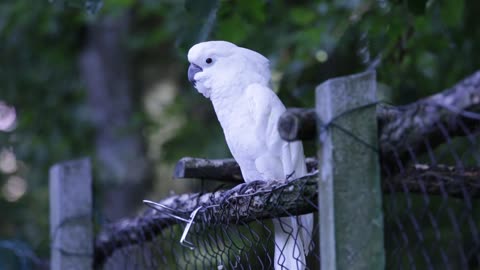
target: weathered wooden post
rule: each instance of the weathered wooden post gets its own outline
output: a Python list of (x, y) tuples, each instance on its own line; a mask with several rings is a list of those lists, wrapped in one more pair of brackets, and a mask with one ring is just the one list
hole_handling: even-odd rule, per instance
[(385, 265), (383, 234), (383, 222), (379, 163), (377, 150), (376, 85), (376, 79), (375, 72), (367, 72), (359, 74), (329, 80), (316, 88), (316, 111), (318, 115), (319, 159), (319, 209), (321, 270), (342, 269), (384, 270)]
[(51, 259), (51, 264), (50, 269), (55, 270), (71, 269), (76, 270), (92, 269), (93, 265), (93, 231), (92, 208), (92, 181), (90, 159), (83, 159), (60, 163), (53, 166), (50, 170), (50, 181), (49, 185), (50, 197)]

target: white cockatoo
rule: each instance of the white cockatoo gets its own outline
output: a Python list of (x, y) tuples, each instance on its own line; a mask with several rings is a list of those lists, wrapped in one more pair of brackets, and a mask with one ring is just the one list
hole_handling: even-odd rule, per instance
[[(207, 41), (195, 45), (188, 51), (188, 60), (190, 64), (188, 71), (188, 79), (200, 93), (211, 100), (218, 119), (223, 129), (226, 141), (233, 156), (239, 165), (243, 176), (246, 182), (257, 180), (269, 181), (274, 180), (287, 180), (287, 178), (296, 178), (307, 174), (302, 142), (287, 142), (282, 140), (277, 130), (277, 123), (281, 115), (286, 109), (278, 97), (269, 87), (271, 76), (268, 59), (256, 52), (225, 41)], [(312, 213), (298, 217), (287, 217), (274, 220), (275, 242), (275, 269), (306, 269), (306, 256), (309, 252), (313, 225), (313, 218)]]

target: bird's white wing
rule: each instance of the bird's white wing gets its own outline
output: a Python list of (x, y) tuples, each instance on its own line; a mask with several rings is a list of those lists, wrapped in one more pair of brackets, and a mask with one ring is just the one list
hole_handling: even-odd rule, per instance
[[(286, 109), (274, 92), (266, 86), (271, 77), (267, 58), (255, 52), (224, 41), (211, 41), (195, 45), (189, 50), (188, 58), (191, 65), (188, 72), (189, 78), (199, 91), (211, 99), (231, 151), (241, 168), (245, 181), (260, 180), (285, 180), (290, 175), (294, 178), (301, 176), (306, 173), (302, 146), (300, 142), (286, 142), (280, 138), (277, 128), (277, 124), (281, 115)], [(304, 270), (306, 265), (306, 256), (311, 238), (313, 218), (311, 214), (298, 217), (277, 218), (273, 219), (275, 234), (275, 269), (293, 269)], [(205, 63), (213, 55), (216, 60)]]
[[(250, 115), (254, 118), (253, 129), (258, 139), (264, 141), (267, 148), (266, 153), (260, 157), (259, 165), (265, 165), (258, 168), (261, 173), (265, 173), (263, 169), (267, 169), (271, 173), (272, 169), (276, 170), (276, 178), (269, 178), (272, 179), (282, 180), (288, 177), (300, 177), (307, 173), (306, 169), (302, 143), (300, 142), (286, 142), (280, 138), (277, 127), (279, 118), (286, 109), (284, 105), (273, 91), (267, 87), (257, 84), (253, 84), (248, 87), (246, 92), (249, 102)], [(273, 162), (276, 164), (264, 164)], [(269, 157), (271, 161), (266, 160)]]
[[(265, 180), (283, 180), (289, 177), (296, 178), (305, 175), (307, 172), (303, 150), (302, 142), (286, 142), (280, 138), (277, 127), (280, 116), (287, 109), (272, 90), (262, 85), (255, 84), (248, 87), (246, 92), (249, 102), (250, 115), (253, 115), (254, 123), (254, 131), (259, 139), (264, 140), (266, 147), (266, 151), (257, 157), (255, 161), (256, 168)], [(275, 269), (305, 269), (305, 256), (310, 250), (311, 236), (313, 228), (313, 216), (310, 214), (297, 217), (287, 217), (273, 220), (275, 231)]]
[(278, 119), (285, 110), (284, 106), (272, 90), (260, 84), (252, 84), (246, 89), (246, 93), (250, 113), (253, 117), (253, 131), (257, 139), (261, 141), (264, 146), (264, 150), (255, 160), (256, 169), (263, 176), (263, 180), (284, 180), (285, 176), (281, 150), (284, 144), (278, 135), (277, 126)]

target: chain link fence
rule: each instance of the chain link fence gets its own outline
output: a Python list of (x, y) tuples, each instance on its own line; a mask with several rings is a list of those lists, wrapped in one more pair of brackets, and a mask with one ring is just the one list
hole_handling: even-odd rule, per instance
[[(333, 129), (352, 138), (356, 144), (362, 145), (362, 155), (375, 155), (380, 161), (379, 175), (381, 180), (383, 221), (371, 221), (371, 226), (383, 226), (384, 269), (480, 269), (480, 212), (478, 207), (480, 194), (480, 153), (479, 148), (480, 106), (480, 72), (472, 75), (450, 89), (402, 107), (394, 107), (381, 102), (351, 109), (321, 126), (318, 133), (311, 130), (312, 122), (316, 122), (315, 110), (296, 110), (287, 112), (298, 124), (286, 133), (293, 134), (289, 139), (314, 139)], [(241, 173), (234, 160), (212, 160), (185, 158), (178, 163), (175, 172), (176, 178), (197, 178), (208, 183), (209, 179), (231, 182), (217, 189), (206, 189), (199, 193), (174, 195), (160, 201), (144, 201), (151, 209), (136, 217), (103, 226), (95, 236), (93, 261), (96, 269), (279, 269), (290, 260), (296, 260), (297, 269), (319, 269), (322, 263), (320, 248), (324, 239), (320, 237), (322, 214), (318, 207), (319, 181), (323, 176), (323, 159), (307, 158), (309, 174), (301, 178), (281, 181), (242, 183)], [(300, 224), (299, 228), (293, 228), (289, 220), (313, 212), (316, 218), (305, 265), (296, 253), (274, 256), (275, 250), (283, 251), (283, 247), (275, 243), (274, 226), (289, 234), (292, 241), (298, 241), (300, 234), (308, 231)], [(378, 145), (370, 144), (337, 119), (372, 107), (376, 109), (379, 131), (373, 130), (378, 140)], [(364, 237), (362, 245), (366, 248), (373, 243)], [(361, 226), (361, 222), (351, 219), (349, 226)], [(360, 211), (365, 204), (352, 205)], [(355, 241), (338, 237), (335, 241)], [(357, 228), (360, 232), (369, 228)]]
[[(477, 128), (480, 123), (480, 114), (472, 114), (465, 118), (459, 117), (452, 122), (437, 121), (433, 124), (441, 131), (437, 142), (426, 137), (419, 152), (419, 147), (412, 147), (401, 159), (399, 154), (394, 152), (395, 162), (383, 168), (385, 173), (383, 184), (384, 190), (389, 193), (384, 195), (385, 234), (386, 256), (389, 269), (480, 269), (480, 214), (479, 209), (480, 182), (478, 132)], [(449, 131), (454, 126), (463, 130), (465, 136), (458, 136)]]
[[(312, 174), (292, 183), (272, 182), (254, 182), (241, 184), (232, 189), (208, 193), (186, 194), (171, 197), (158, 203), (147, 202), (159, 210), (149, 210), (143, 216), (112, 225), (104, 230), (97, 238), (95, 254), (97, 265), (105, 264), (105, 269), (116, 269), (120, 266), (138, 265), (140, 269), (164, 269), (168, 268), (193, 269), (272, 269), (274, 264), (273, 250), (283, 248), (275, 245), (272, 218), (300, 214), (316, 210), (316, 175)], [(278, 219), (284, 232), (291, 232), (292, 228), (288, 220)], [(314, 268), (318, 259), (317, 252), (312, 251), (308, 263)], [(296, 239), (299, 235), (291, 235), (292, 239)], [(310, 248), (316, 248), (315, 242)], [(318, 238), (316, 233), (311, 237)], [(318, 228), (314, 228), (314, 232), (318, 232)], [(299, 212), (298, 207), (304, 208)], [(302, 198), (295, 199), (298, 195)]]

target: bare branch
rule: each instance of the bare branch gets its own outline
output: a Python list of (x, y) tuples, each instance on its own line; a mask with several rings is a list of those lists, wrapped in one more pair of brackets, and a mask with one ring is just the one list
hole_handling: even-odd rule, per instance
[(234, 182), (238, 183), (243, 181), (239, 165), (237, 163), (234, 159), (207, 159), (188, 157), (184, 157), (178, 161), (175, 167), (174, 174), (175, 179), (189, 178), (208, 179), (221, 181), (228, 182)]
[[(181, 216), (187, 216), (194, 210), (200, 206), (205, 208), (195, 217), (205, 223), (242, 224), (254, 220), (302, 214), (316, 211), (317, 178), (316, 174), (312, 174), (289, 182), (269, 181), (271, 182), (258, 181), (241, 184), (232, 189), (200, 194), (186, 194), (172, 196), (159, 202), (168, 207), (177, 210), (176, 215)], [(127, 246), (150, 241), (164, 229), (178, 223), (178, 220), (164, 212), (148, 211), (145, 215), (131, 219), (125, 219), (113, 224), (104, 227), (101, 232), (97, 235), (95, 243), (95, 266), (101, 266), (104, 262), (115, 250)]]
[(316, 130), (316, 113), (314, 109), (290, 108), (282, 114), (279, 120), (278, 126), (278, 130), (282, 138), (287, 141), (304, 140), (310, 140), (315, 138)]
[(459, 170), (454, 167), (441, 165), (432, 167), (427, 165), (416, 164), (414, 167), (410, 167), (403, 172), (385, 180), (382, 183), (383, 189), (385, 193), (397, 192), (416, 193), (432, 195), (438, 195), (462, 198), (469, 197), (480, 197), (480, 168)]
[(411, 151), (417, 154), (423, 153), (428, 147), (433, 148), (443, 143), (451, 137), (468, 135), (478, 131), (480, 124), (480, 70), (469, 77), (466, 78), (449, 89), (406, 106), (397, 108), (391, 107), (384, 107), (380, 110), (383, 116), (379, 118), (381, 131), (380, 134), (380, 141), (383, 163), (392, 164), (395, 159), (399, 159), (405, 163), (408, 159), (408, 152)]
[[(188, 217), (191, 212), (200, 206), (204, 207), (196, 217), (199, 222), (211, 224), (243, 224), (250, 221), (310, 213), (317, 211), (317, 190), (318, 174), (311, 174), (304, 177), (288, 182), (273, 181), (269, 182), (259, 181), (241, 184), (229, 190), (223, 190), (210, 193), (176, 195), (158, 202), (168, 207), (176, 210), (176, 215)], [(476, 168), (468, 170), (460, 171), (444, 166), (430, 167), (426, 165), (418, 165), (406, 170), (404, 174), (383, 181), (382, 186), (384, 193), (405, 192), (449, 196), (462, 198), (466, 196), (480, 197), (480, 169)], [(104, 262), (115, 250), (131, 245), (153, 240), (162, 230), (180, 222), (165, 212), (147, 211), (143, 216), (124, 220), (104, 227), (101, 232), (97, 235), (95, 243), (95, 266), (101, 266)]]
[[(384, 164), (393, 164), (393, 158), (404, 162), (408, 160), (407, 153), (411, 150), (418, 155), (426, 150), (428, 140), (429, 147), (433, 148), (445, 142), (446, 137), (464, 136), (479, 130), (480, 124), (480, 71), (477, 72), (459, 82), (451, 88), (447, 89), (440, 93), (420, 100), (411, 104), (400, 107), (382, 105), (378, 107), (377, 114), (379, 125), (380, 150), (382, 154)], [(316, 135), (315, 129), (310, 127), (315, 123), (315, 109), (288, 109), (280, 118), (278, 126), (280, 134), (286, 141), (315, 139)]]
[(317, 132), (316, 128), (311, 129), (303, 126), (311, 126), (312, 124), (316, 125), (316, 113), (314, 108), (287, 108), (287, 110), (283, 113), (279, 119), (278, 126), (278, 131), (282, 139), (287, 141), (308, 140), (313, 140), (317, 137)]
[[(244, 182), (239, 165), (237, 163), (234, 159), (204, 159), (200, 158), (184, 157), (178, 161), (175, 167), (174, 174), (175, 179), (191, 178), (215, 180), (225, 182), (241, 183)], [(310, 157), (305, 160), (309, 172), (313, 172), (317, 167), (317, 161), (314, 157)]]

